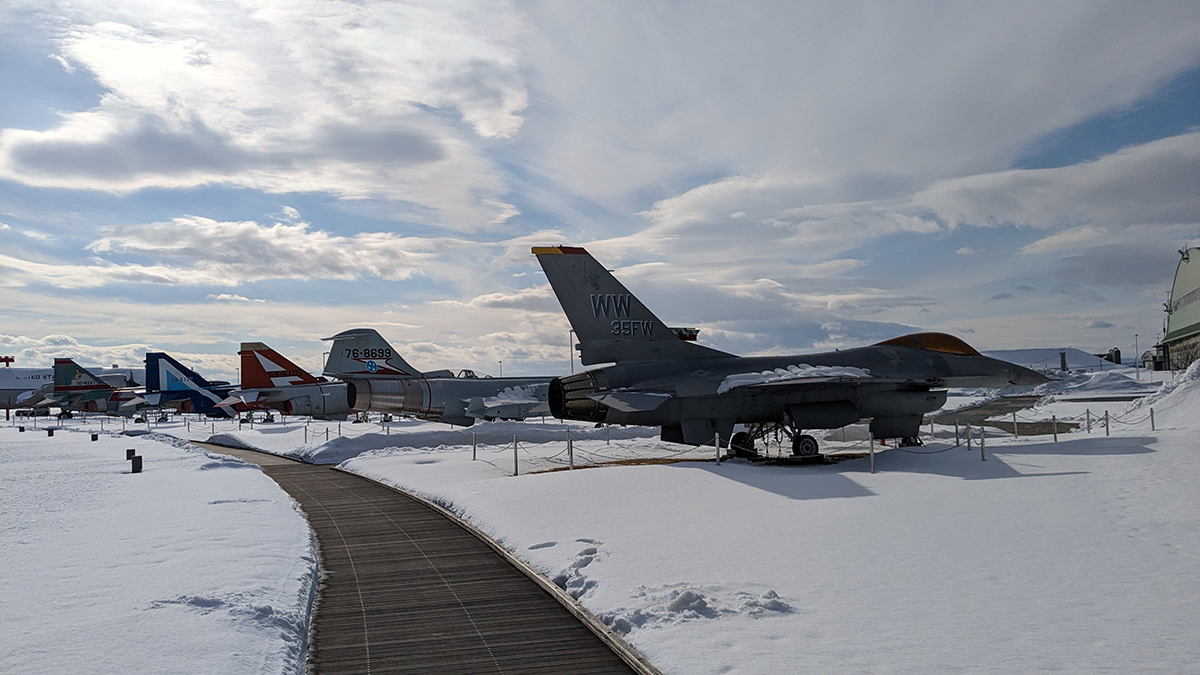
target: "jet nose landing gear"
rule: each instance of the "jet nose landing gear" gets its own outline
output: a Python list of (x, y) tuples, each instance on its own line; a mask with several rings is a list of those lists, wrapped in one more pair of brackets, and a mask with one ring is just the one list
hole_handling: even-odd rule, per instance
[(799, 434), (793, 437), (792, 448), (793, 456), (804, 457), (813, 457), (817, 456), (819, 449), (817, 440), (812, 436), (804, 434)]

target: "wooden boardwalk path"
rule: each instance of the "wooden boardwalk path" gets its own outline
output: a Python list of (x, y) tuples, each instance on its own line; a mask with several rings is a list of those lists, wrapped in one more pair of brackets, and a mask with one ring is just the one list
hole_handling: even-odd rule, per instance
[(323, 577), (314, 614), (309, 663), (315, 673), (374, 673), (397, 672), (456, 673), (629, 673), (636, 672), (554, 598), (487, 545), (437, 511), (400, 492), (358, 476), (263, 453), (200, 444), (213, 451), (233, 455), (258, 465), (300, 503), (318, 540)]

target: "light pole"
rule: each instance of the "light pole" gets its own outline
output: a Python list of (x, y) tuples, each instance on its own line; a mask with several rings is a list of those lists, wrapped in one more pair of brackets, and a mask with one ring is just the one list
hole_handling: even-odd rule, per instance
[(499, 366), (499, 377), (503, 378), (503, 364), (502, 360), (498, 360)]
[(570, 371), (573, 375), (574, 369), (573, 370), (574, 363), (574, 357), (573, 353), (574, 349), (573, 338), (574, 330), (569, 328), (568, 354), (570, 366)]

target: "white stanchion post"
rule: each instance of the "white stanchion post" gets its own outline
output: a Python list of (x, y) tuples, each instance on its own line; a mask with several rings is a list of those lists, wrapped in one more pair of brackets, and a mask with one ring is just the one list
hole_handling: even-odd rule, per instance
[(515, 433), (513, 438), (514, 454), (514, 476), (519, 475), (518, 452), (518, 445), (517, 436)]
[(1110, 422), (1109, 411), (1105, 409), (1104, 421), (1105, 433), (1106, 437), (1110, 436)]
[(1017, 420), (1016, 413), (1014, 410), (1012, 413), (1013, 433), (1015, 438), (1019, 438), (1019, 434), (1017, 426)]
[(970, 424), (967, 424), (966, 429), (966, 439), (967, 449), (970, 450), (972, 446), (972, 429)]
[(1149, 412), (1150, 416), (1151, 427), (1152, 431), (1153, 431), (1157, 430), (1155, 428), (1154, 409), (1152, 408), (1151, 407)]
[(472, 432), (472, 461), (475, 461), (477, 456), (477, 436), (476, 432)]
[(960, 437), (960, 433), (958, 420), (956, 418), (955, 423), (955, 447), (961, 446)]
[(1052, 430), (1053, 438), (1054, 442), (1058, 442), (1058, 438), (1057, 421), (1056, 415), (1052, 415)]
[(610, 425), (606, 423), (605, 427), (606, 445), (610, 445)]
[(872, 474), (876, 473), (875, 464), (875, 447), (873, 438), (869, 441), (870, 455), (870, 470)]
[(714, 447), (716, 462), (719, 465), (721, 462), (719, 443), (719, 432), (716, 432), (714, 436)]

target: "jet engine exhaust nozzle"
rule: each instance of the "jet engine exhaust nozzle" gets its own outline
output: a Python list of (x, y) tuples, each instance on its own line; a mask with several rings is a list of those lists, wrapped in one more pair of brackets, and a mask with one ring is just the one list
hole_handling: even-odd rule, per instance
[(609, 407), (591, 399), (589, 395), (608, 390), (607, 378), (602, 372), (586, 371), (582, 373), (551, 379), (548, 389), (548, 403), (551, 413), (555, 418), (585, 421), (598, 423), (605, 421)]

